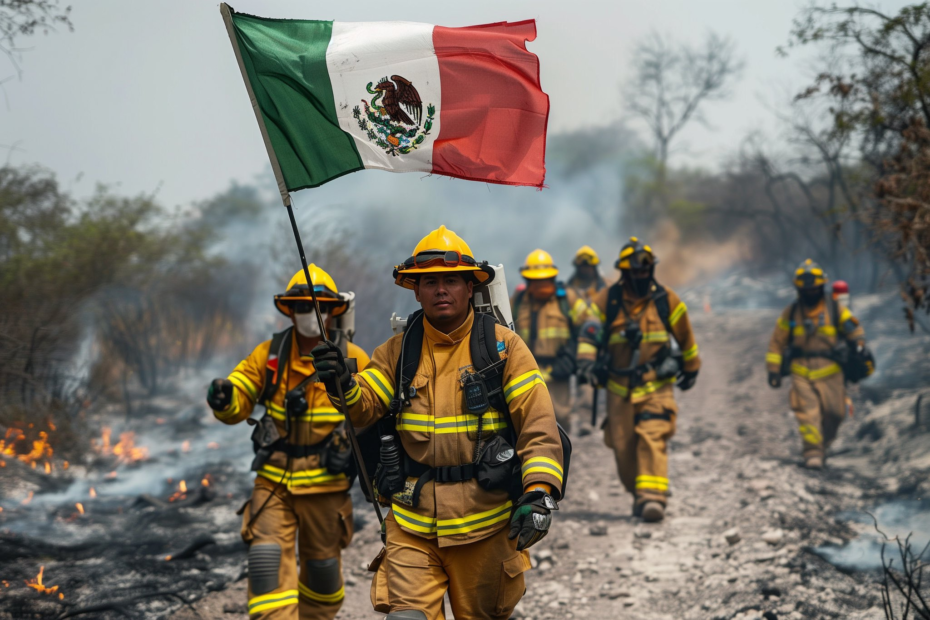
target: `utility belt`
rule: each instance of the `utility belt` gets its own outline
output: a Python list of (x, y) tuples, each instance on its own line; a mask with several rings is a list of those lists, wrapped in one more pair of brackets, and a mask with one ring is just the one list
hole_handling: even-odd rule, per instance
[(290, 459), (303, 458), (319, 454), (321, 467), (325, 467), (330, 474), (337, 475), (343, 473), (349, 473), (352, 468), (352, 454), (348, 443), (341, 433), (334, 431), (330, 433), (319, 442), (311, 445), (302, 445), (289, 443), (280, 434), (271, 415), (265, 413), (255, 425), (252, 434), (253, 449), (255, 456), (251, 465), (251, 471), (259, 471), (266, 463), (273, 453), (283, 453)]
[(875, 368), (875, 363), (872, 354), (866, 347), (856, 348), (845, 342), (840, 342), (828, 351), (805, 352), (793, 347), (786, 347), (783, 354), (780, 370), (781, 377), (791, 375), (791, 362), (796, 359), (827, 359), (841, 366), (845, 381), (856, 383), (872, 374)]
[[(603, 372), (603, 378), (598, 374), (599, 385), (606, 385), (609, 376), (629, 378), (629, 387), (634, 388), (644, 384), (644, 375), (655, 370), (657, 381), (676, 377), (682, 367), (683, 362), (680, 355), (672, 355), (670, 348), (666, 346), (661, 349), (655, 358), (646, 363), (634, 365), (624, 368), (606, 367)], [(594, 373), (598, 373), (598, 369), (596, 364)], [(610, 361), (605, 359), (602, 363)]]

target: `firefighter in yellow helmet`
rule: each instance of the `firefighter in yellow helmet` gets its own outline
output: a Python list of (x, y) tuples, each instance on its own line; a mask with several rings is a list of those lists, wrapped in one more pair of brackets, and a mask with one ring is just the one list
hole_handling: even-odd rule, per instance
[(796, 269), (793, 280), (799, 297), (780, 314), (771, 338), (766, 358), (769, 385), (774, 388), (781, 387), (782, 376), (792, 375), (790, 406), (798, 421), (802, 442), (802, 454), (806, 467), (820, 470), (824, 465), (826, 451), (835, 438), (847, 408), (845, 381), (856, 382), (874, 372), (874, 360), (866, 347), (864, 330), (848, 308), (825, 294), (827, 278), (823, 268), (809, 258)]
[(608, 415), (604, 428), (604, 443), (614, 450), (619, 477), (627, 490), (634, 494), (634, 516), (640, 516), (646, 521), (661, 521), (664, 517), (669, 488), (667, 443), (674, 433), (677, 409), (672, 387), (677, 384), (683, 391), (693, 387), (700, 367), (698, 350), (685, 305), (674, 291), (655, 282), (654, 271), (657, 260), (651, 248), (633, 237), (621, 250), (615, 266), (621, 271), (620, 281), (596, 294), (588, 312), (588, 319), (582, 326), (578, 348), (579, 373), (593, 383), (608, 390)]
[[(380, 502), (391, 509), (385, 519), (386, 548), (372, 584), (372, 604), (391, 619), (443, 619), (443, 599), (447, 592), (455, 618), (508, 619), (524, 592), (524, 572), (531, 567), (526, 549), (547, 533), (563, 485), (562, 449), (547, 387), (530, 351), (517, 335), (494, 321), (492, 315), (475, 313), (471, 304), (474, 285), (489, 282), (495, 272), (485, 263), (477, 264), (468, 245), (456, 234), (442, 226), (422, 239), (409, 259), (395, 268), (395, 283), (414, 292), (422, 310), (410, 316), (404, 335), (396, 335), (375, 350), (371, 364), (355, 378), (347, 371), (341, 351), (320, 345), (315, 353), (321, 370), (326, 368), (331, 396), (337, 392), (336, 380), (341, 381), (352, 422), (359, 427), (373, 425), (381, 436), (381, 455), (374, 483)], [(491, 353), (504, 363), (480, 360)]]
[[(289, 317), (293, 325), (257, 346), (226, 379), (214, 379), (209, 388), (207, 401), (217, 419), (229, 425), (248, 420), (256, 404), (264, 407), (265, 413), (254, 427), (252, 438), (256, 456), (251, 468), (257, 474), (251, 499), (242, 509), (242, 538), (249, 546), (248, 610), (251, 619), (332, 619), (342, 606), (344, 592), (341, 568), (341, 552), (350, 542), (353, 532), (352, 505), (349, 494), (351, 453), (342, 428), (344, 418), (331, 403), (315, 369), (311, 351), (322, 340), (305, 274), (302, 269), (292, 277), (285, 292), (273, 298), (278, 311)], [(366, 353), (348, 340), (347, 334), (338, 328), (355, 297), (350, 293), (340, 294), (332, 277), (314, 264), (308, 266), (329, 336), (359, 370), (370, 362)]]
[(549, 389), (558, 422), (570, 433), (573, 404), (570, 379), (576, 370), (575, 351), (577, 344), (575, 336), (575, 326), (587, 309), (587, 303), (573, 290), (565, 287), (563, 283), (555, 280), (559, 272), (548, 252), (537, 248), (528, 255), (520, 271), (525, 281), (526, 287), (517, 291), (511, 300), (515, 329), (534, 355)]
[(578, 249), (573, 260), (575, 270), (566, 285), (575, 291), (586, 303), (590, 303), (596, 293), (607, 286), (599, 271), (600, 260), (598, 254), (592, 247), (585, 245)]

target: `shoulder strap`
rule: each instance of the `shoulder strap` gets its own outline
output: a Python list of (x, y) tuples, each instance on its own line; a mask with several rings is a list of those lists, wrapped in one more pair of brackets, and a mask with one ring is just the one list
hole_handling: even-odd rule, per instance
[(289, 360), (290, 351), (292, 343), (292, 326), (273, 335), (266, 364), (265, 382), (258, 403), (263, 404), (274, 396), (279, 386), (287, 364)]
[(503, 366), (498, 348), (495, 330), (497, 322), (492, 315), (483, 313), (476, 313), (470, 339), (470, 351), (474, 370), (482, 375), (491, 405), (505, 416), (509, 427), (513, 428), (509, 413), (509, 409), (503, 394)]
[(655, 283), (656, 289), (653, 297), (653, 301), (660, 318), (667, 331), (671, 336), (672, 333), (672, 327), (670, 324), (670, 306), (668, 296), (666, 289), (657, 283)]
[(560, 310), (568, 323), (570, 335), (572, 340), (576, 340), (577, 336), (576, 329), (571, 313), (571, 308), (569, 304), (568, 295), (565, 285), (561, 282), (556, 281), (556, 294), (559, 304)]
[(622, 284), (618, 281), (608, 289), (607, 306), (605, 309), (605, 323), (602, 327), (600, 348), (606, 346), (609, 336), (610, 327), (616, 319), (622, 308)]
[(391, 412), (394, 416), (400, 413), (400, 409), (408, 399), (408, 390), (419, 365), (424, 335), (423, 318), (423, 310), (418, 310), (409, 316), (402, 339), (401, 352), (398, 358), (395, 374), (395, 397), (391, 404)]
[(788, 322), (788, 335), (787, 346), (789, 349), (793, 346), (795, 322), (795, 315), (797, 311), (798, 307), (798, 300), (792, 303), (789, 311)]

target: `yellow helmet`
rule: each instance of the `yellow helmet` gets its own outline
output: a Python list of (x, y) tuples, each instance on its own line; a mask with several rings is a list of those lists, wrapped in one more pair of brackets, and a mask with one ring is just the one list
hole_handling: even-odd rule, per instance
[(558, 268), (554, 265), (551, 255), (547, 252), (541, 249), (536, 249), (527, 256), (524, 266), (521, 267), (520, 273), (524, 278), (532, 280), (555, 278), (559, 272)]
[(615, 267), (622, 270), (639, 269), (652, 267), (659, 262), (650, 246), (642, 244), (637, 237), (631, 237), (628, 243), (621, 248), (618, 259), (615, 263)]
[[(342, 315), (348, 308), (348, 302), (340, 295), (333, 279), (328, 273), (314, 264), (310, 264), (308, 270), (322, 311), (328, 312), (333, 316)], [(285, 294), (275, 295), (274, 300), (277, 309), (286, 316), (292, 316), (291, 302), (312, 300), (304, 271), (302, 268), (290, 279)]]
[(426, 235), (416, 246), (411, 256), (400, 265), (395, 266), (393, 274), (397, 285), (412, 290), (417, 282), (420, 273), (467, 272), (479, 284), (489, 283), (494, 273), (486, 262), (477, 263), (468, 244), (455, 233), (444, 226), (440, 227)]
[(799, 289), (814, 288), (824, 286), (827, 280), (824, 270), (816, 263), (810, 259), (806, 259), (795, 271), (794, 280), (794, 285)]
[(585, 245), (577, 250), (573, 263), (576, 266), (583, 264), (589, 264), (593, 266), (596, 266), (600, 264), (599, 256), (595, 250), (587, 245)]

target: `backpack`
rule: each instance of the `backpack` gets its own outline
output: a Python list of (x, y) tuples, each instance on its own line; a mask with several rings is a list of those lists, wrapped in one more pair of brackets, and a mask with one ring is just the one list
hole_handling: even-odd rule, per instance
[[(572, 318), (565, 286), (562, 282), (557, 281), (555, 294), (559, 304), (560, 311), (566, 319), (568, 323), (572, 341), (576, 340), (577, 335), (576, 331), (576, 327)], [(537, 338), (537, 319), (538, 313), (531, 313), (530, 339), (527, 344), (532, 352), (535, 347), (535, 343)], [(515, 322), (519, 317), (519, 312), (527, 290), (518, 291), (514, 301), (512, 312)]]

